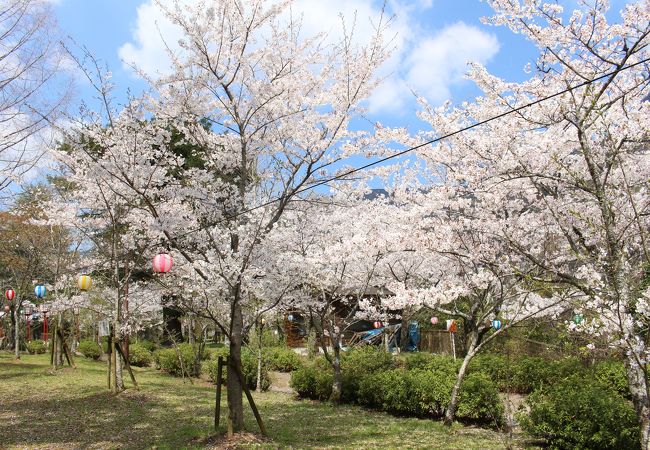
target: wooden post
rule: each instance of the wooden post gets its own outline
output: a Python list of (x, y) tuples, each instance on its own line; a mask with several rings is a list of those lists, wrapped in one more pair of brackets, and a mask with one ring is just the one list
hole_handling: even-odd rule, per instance
[(215, 431), (218, 431), (220, 419), (221, 390), (222, 384), (223, 357), (219, 355), (217, 363), (216, 393), (216, 396), (214, 425)]
[(111, 343), (111, 369), (110, 373), (112, 385), (112, 392), (117, 394), (117, 372), (116, 367), (117, 363), (116, 356), (115, 342), (114, 339)]
[(265, 436), (267, 435), (262, 419), (257, 408), (255, 404), (252, 396), (246, 384), (246, 381), (242, 373), (240, 365), (236, 365), (236, 373), (239, 378), (247, 398), (255, 417), (261, 432)]
[(125, 363), (127, 369), (129, 373), (131, 379), (136, 389), (136, 390), (140, 390), (131, 367), (127, 356), (124, 351), (119, 342), (116, 342), (116, 347), (118, 351), (122, 357)]

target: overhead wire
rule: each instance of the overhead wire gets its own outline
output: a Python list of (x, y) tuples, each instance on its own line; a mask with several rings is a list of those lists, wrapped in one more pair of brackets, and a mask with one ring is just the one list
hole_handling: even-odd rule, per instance
[[(347, 177), (390, 160), (403, 156), (411, 152), (476, 128), (512, 114), (589, 85), (593, 83), (650, 61), (650, 57), (631, 64), (623, 66), (599, 76), (568, 87), (560, 91), (524, 104), (517, 107), (513, 107), (503, 112), (454, 131), (405, 149), (398, 152), (344, 172), (309, 185), (295, 191), (290, 195), (295, 196), (313, 189)], [(278, 197), (238, 212), (218, 221), (185, 232), (173, 237), (174, 240), (179, 239), (240, 216), (266, 207), (285, 199), (285, 197)], [(143, 247), (149, 248), (155, 245), (162, 245), (161, 242)]]

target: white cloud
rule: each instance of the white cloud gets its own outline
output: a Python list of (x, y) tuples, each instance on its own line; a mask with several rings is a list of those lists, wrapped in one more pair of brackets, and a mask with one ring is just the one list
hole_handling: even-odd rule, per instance
[(167, 19), (162, 12), (152, 1), (148, 0), (140, 5), (137, 9), (137, 21), (132, 32), (132, 42), (128, 42), (119, 48), (118, 55), (126, 66), (134, 66), (151, 76), (169, 73), (170, 69), (170, 61), (167, 50), (167, 46), (175, 52), (178, 48), (178, 41), (182, 35), (181, 30)]
[(460, 21), (445, 28), (435, 35), (422, 40), (413, 47), (405, 60), (407, 69), (404, 75), (406, 83), (433, 103), (439, 103), (449, 98), (451, 86), (462, 81), (468, 68), (467, 63), (471, 61), (485, 64), (499, 51), (499, 43), (497, 37)]
[[(496, 36), (461, 22), (450, 25), (434, 34), (424, 32), (420, 20), (423, 11), (435, 7), (434, 0), (391, 0), (388, 4), (388, 14), (397, 13), (391, 31), (396, 36), (391, 45), (395, 46), (395, 51), (381, 69), (379, 75), (386, 78), (384, 85), (377, 89), (367, 103), (371, 113), (394, 113), (412, 102), (412, 90), (424, 96), (434, 104), (448, 99), (452, 85), (462, 82), (469, 61), (487, 62), (499, 51), (499, 43)], [(346, 28), (349, 32), (354, 22), (355, 38), (358, 42), (367, 42), (374, 32), (373, 24), (379, 19), (383, 2), (379, 0), (294, 0), (291, 12), (295, 17), (302, 16), (302, 33), (308, 37), (323, 31), (337, 37), (341, 32), (341, 13), (345, 18)], [(167, 73), (169, 69), (169, 60), (161, 35), (174, 51), (178, 48), (176, 43), (181, 36), (180, 30), (168, 21), (152, 0), (147, 0), (137, 8), (137, 20), (132, 33), (132, 39), (119, 48), (119, 55), (126, 64), (133, 64), (151, 76)]]

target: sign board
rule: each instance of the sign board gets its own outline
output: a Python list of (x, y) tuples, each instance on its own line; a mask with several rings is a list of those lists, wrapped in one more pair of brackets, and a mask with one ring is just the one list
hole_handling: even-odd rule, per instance
[(446, 321), (446, 328), (448, 332), (453, 333), (457, 332), (457, 325), (456, 320), (450, 319)]
[(109, 320), (103, 320), (98, 322), (98, 331), (99, 337), (109, 336), (110, 334), (110, 324)]

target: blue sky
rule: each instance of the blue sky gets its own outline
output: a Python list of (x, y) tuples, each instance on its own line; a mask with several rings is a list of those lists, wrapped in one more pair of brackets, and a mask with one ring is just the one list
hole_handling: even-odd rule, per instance
[[(535, 61), (536, 49), (523, 38), (502, 27), (494, 27), (482, 24), (479, 18), (490, 14), (491, 9), (486, 3), (478, 0), (394, 0), (389, 2), (389, 9), (396, 15), (395, 30), (399, 47), (382, 72), (388, 77), (384, 85), (370, 100), (368, 118), (392, 126), (404, 125), (416, 130), (420, 125), (415, 117), (416, 106), (410, 90), (415, 90), (434, 104), (439, 104), (447, 98), (456, 103), (474, 98), (478, 93), (477, 89), (462, 77), (468, 58), (484, 63), (492, 73), (512, 81), (523, 80), (526, 76), (523, 70), (526, 63)], [(112, 69), (118, 99), (123, 99), (128, 88), (137, 93), (145, 86), (123, 61), (133, 61), (149, 72), (160, 69), (164, 64), (164, 53), (160, 44), (159, 32), (174, 42), (174, 33), (170, 26), (165, 24), (150, 0), (115, 0), (111, 1), (55, 0), (52, 5), (63, 33), (88, 48)], [(349, 16), (356, 10), (359, 21), (377, 14), (382, 2), (373, 0), (296, 0), (296, 7), (304, 13), (304, 28), (307, 32), (336, 31), (337, 16), (340, 11)], [(611, 0), (611, 19), (615, 19), (626, 0)], [(79, 98), (89, 98), (90, 88), (81, 81), (77, 85)], [(576, 6), (576, 0), (561, 0), (560, 4), (569, 10)], [(360, 26), (360, 34), (364, 34), (364, 27)]]

